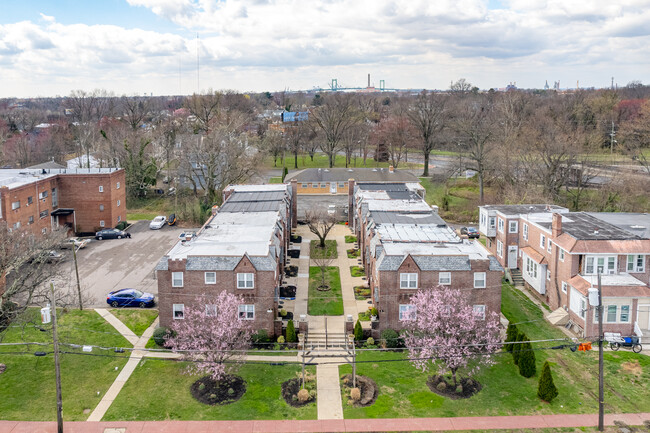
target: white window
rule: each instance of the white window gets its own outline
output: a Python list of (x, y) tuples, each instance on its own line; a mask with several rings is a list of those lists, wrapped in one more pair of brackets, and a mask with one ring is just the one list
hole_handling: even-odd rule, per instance
[(211, 304), (206, 304), (205, 309), (205, 315), (208, 317), (216, 317), (217, 315), (217, 305)]
[(119, 224), (121, 221), (121, 216), (118, 216), (117, 221)]
[(205, 272), (204, 276), (205, 284), (216, 284), (216, 272)]
[(173, 319), (177, 320), (181, 320), (184, 319), (184, 304), (173, 304)]
[(306, 183), (301, 183), (301, 188), (307, 188), (308, 186), (308, 184)]
[(183, 282), (184, 277), (183, 272), (172, 272), (172, 287), (183, 287), (183, 286), (184, 280)]
[(474, 275), (474, 288), (485, 288), (486, 286), (486, 273), (484, 272), (475, 272)]
[(451, 283), (451, 273), (449, 272), (440, 272), (439, 275), (439, 284), (442, 285), (450, 285)]
[(39, 215), (40, 218), (44, 218), (48, 216), (49, 214), (49, 210), (46, 209), (46, 210), (40, 212)]
[(618, 320), (622, 323), (629, 323), (630, 319), (629, 310), (630, 312), (630, 306), (628, 305), (623, 305), (621, 306), (620, 315), (620, 320)]
[(489, 227), (490, 229), (494, 229), (496, 226), (495, 217), (490, 217), (489, 220)]
[(20, 222), (17, 222), (13, 224), (13, 228), (16, 229), (20, 228), (20, 224), (21, 226)]
[(399, 319), (400, 321), (411, 320), (415, 320), (416, 316), (416, 308), (414, 305), (408, 304), (400, 304), (399, 307)]
[(566, 294), (567, 292), (567, 283), (563, 281), (562, 284), (562, 292)]
[(546, 276), (547, 280), (549, 280), (550, 282), (551, 278), (551, 271), (547, 269)]
[(117, 203), (118, 208), (121, 204), (121, 202), (118, 198)]
[(417, 288), (418, 284), (418, 274), (416, 273), (400, 273), (400, 288), (405, 289), (413, 289)]
[(16, 202), (12, 202), (12, 210), (16, 210), (16, 209), (20, 208), (20, 201), (14, 201)]
[(549, 254), (552, 250), (552, 243), (551, 239), (548, 239), (547, 246), (547, 252), (549, 252)]
[(102, 211), (104, 211), (104, 205), (102, 204), (99, 205), (99, 210)]
[(100, 185), (99, 187), (99, 191), (100, 193), (104, 192), (103, 186)]
[(485, 305), (474, 305), (473, 308), (474, 315), (475, 315), (477, 319), (481, 320), (485, 320)]
[(565, 250), (561, 248), (559, 250), (559, 260), (562, 262), (564, 262), (565, 256)]
[(254, 274), (252, 273), (238, 273), (237, 276), (237, 288), (243, 289), (247, 289), (254, 288)]
[(509, 233), (517, 233), (518, 231), (518, 221), (510, 221), (509, 224)]
[(27, 199), (27, 205), (29, 205), (33, 203), (33, 197), (31, 196), (30, 195)]
[(34, 216), (29, 216), (28, 220), (28, 224), (33, 224), (34, 222)]
[(530, 258), (526, 256), (526, 271), (529, 276), (535, 279), (537, 279), (538, 275), (538, 264)]
[(542, 248), (546, 248), (546, 237), (545, 235), (540, 233), (540, 247)]
[(498, 230), (499, 232), (503, 232), (504, 230), (504, 220), (500, 218), (498, 218)]
[(528, 241), (528, 224), (524, 223), (523, 226), (523, 239), (527, 241)]
[(120, 189), (120, 182), (117, 182), (116, 185), (116, 189)]
[(610, 305), (606, 306), (606, 322), (611, 323), (612, 323), (616, 322), (617, 316), (617, 305)]
[(597, 274), (598, 272), (606, 274), (614, 274), (616, 271), (616, 256), (587, 256), (585, 261), (584, 274)]
[(100, 227), (105, 227), (105, 222), (104, 220), (100, 220), (100, 224), (99, 222)]
[(339, 182), (338, 185), (339, 188), (343, 188), (345, 187), (345, 183), (343, 182)]
[(47, 228), (43, 228), (42, 230), (42, 234), (45, 235), (47, 232)]
[(497, 254), (499, 257), (503, 257), (503, 245), (501, 241), (499, 240), (497, 240), (497, 244), (496, 249)]
[(254, 320), (255, 316), (255, 306), (252, 304), (241, 304), (243, 305), (239, 305), (239, 319), (244, 320)]
[(627, 255), (627, 272), (637, 272), (641, 273), (645, 272), (645, 255)]
[(39, 199), (44, 199), (48, 197), (48, 191), (41, 191), (43, 192), (39, 193)]

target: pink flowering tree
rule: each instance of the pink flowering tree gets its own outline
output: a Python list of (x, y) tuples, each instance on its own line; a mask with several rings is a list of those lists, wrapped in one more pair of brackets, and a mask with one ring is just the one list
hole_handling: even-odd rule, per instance
[(455, 386), (457, 386), (457, 371), (469, 367), (467, 375), (472, 376), (483, 366), (488, 366), (494, 363), (492, 356), (500, 347), (499, 316), (494, 312), (486, 315), (484, 310), (475, 312), (464, 291), (439, 286), (435, 288), (420, 290), (411, 297), (411, 307), (407, 314), (407, 325), (404, 340), (415, 367), (427, 372), (430, 367), (435, 367), (440, 375), (451, 371)]
[(183, 353), (186, 359), (191, 361), (188, 369), (191, 373), (208, 374), (216, 383), (232, 372), (244, 361), (245, 351), (248, 347), (252, 333), (252, 321), (239, 319), (239, 305), (244, 303), (243, 298), (224, 291), (214, 296), (200, 296), (191, 304), (185, 306), (183, 320), (175, 320), (171, 327), (172, 337), (167, 340), (167, 344), (173, 351)]

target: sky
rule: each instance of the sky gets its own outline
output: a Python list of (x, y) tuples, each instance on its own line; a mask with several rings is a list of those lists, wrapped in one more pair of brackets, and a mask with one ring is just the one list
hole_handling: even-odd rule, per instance
[(521, 88), (540, 88), (559, 80), (561, 88), (609, 87), (612, 79), (621, 87), (634, 80), (650, 85), (650, 0), (275, 0), (0, 0), (0, 97), (66, 96), (73, 90), (105, 89), (119, 95), (174, 95), (222, 89), (250, 92), (328, 88), (333, 78), (343, 87), (365, 87), (370, 73), (372, 86), (403, 89), (447, 89), (451, 82), (463, 78), (481, 89), (502, 88), (512, 82)]

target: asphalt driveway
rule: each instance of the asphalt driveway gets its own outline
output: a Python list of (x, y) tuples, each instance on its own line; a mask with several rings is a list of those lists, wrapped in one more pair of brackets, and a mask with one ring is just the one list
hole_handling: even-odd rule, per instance
[[(159, 230), (149, 230), (149, 221), (139, 221), (129, 228), (132, 238), (96, 241), (90, 242), (87, 247), (77, 252), (80, 281), (82, 289), (89, 295), (91, 301), (88, 307), (106, 307), (106, 295), (111, 291), (126, 288), (133, 288), (157, 294), (157, 283), (154, 277), (153, 270), (163, 255), (167, 253), (178, 240), (178, 235), (185, 229), (175, 227), (165, 226)], [(74, 282), (74, 265), (71, 259), (61, 264), (70, 270), (70, 281)]]

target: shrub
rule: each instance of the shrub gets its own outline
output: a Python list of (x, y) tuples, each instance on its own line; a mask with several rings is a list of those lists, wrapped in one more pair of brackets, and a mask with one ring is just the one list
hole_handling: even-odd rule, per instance
[(228, 388), (227, 393), (229, 393), (227, 394), (231, 396), (235, 394), (235, 390), (232, 388)]
[(360, 342), (363, 338), (363, 329), (359, 320), (357, 320), (357, 321), (354, 328), (354, 337), (355, 341)]
[(349, 383), (349, 378), (345, 377), (343, 379), (343, 384), (346, 385)]
[(170, 336), (170, 332), (169, 328), (161, 326), (159, 326), (154, 330), (153, 334), (153, 338), (156, 344), (160, 346), (164, 346), (166, 339)]
[(513, 348), (513, 344), (507, 344), (517, 340), (516, 339), (516, 338), (518, 334), (518, 330), (515, 324), (509, 323), (507, 328), (504, 349), (505, 350), (509, 352), (512, 352)]
[(317, 393), (318, 392), (314, 389), (310, 390), (309, 391), (309, 395), (310, 399), (314, 399), (316, 397)]
[(295, 343), (298, 341), (293, 320), (289, 320), (287, 325), (286, 334), (286, 342), (291, 343)]
[(308, 401), (310, 397), (309, 395), (309, 391), (306, 389), (302, 389), (298, 392), (297, 396), (299, 401), (303, 403)]
[(351, 400), (355, 401), (359, 401), (361, 397), (361, 393), (359, 388), (352, 388), (350, 392), (350, 396)]
[(399, 347), (399, 335), (395, 330), (391, 329), (386, 329), (381, 332), (381, 338), (385, 343), (386, 348), (395, 348)]
[(447, 385), (445, 381), (441, 381), (436, 385), (436, 389), (438, 389), (440, 391), (444, 391), (447, 387)]
[(456, 392), (457, 394), (461, 394), (463, 393), (463, 389), (462, 385), (458, 385), (456, 388)]
[(217, 395), (216, 397), (216, 394), (212, 393), (214, 394), (210, 394), (209, 398), (212, 399), (216, 399)]
[(540, 376), (538, 388), (538, 397), (541, 399), (550, 403), (558, 394), (558, 390), (554, 384), (549, 363), (546, 361), (543, 366), (542, 372)]
[(116, 228), (119, 230), (123, 230), (127, 227), (128, 223), (126, 221), (122, 221), (116, 225)]
[(374, 338), (370, 337), (366, 340), (366, 345), (371, 346), (375, 344), (375, 342)]
[(269, 343), (270, 339), (266, 330), (262, 329), (256, 333), (252, 335), (251, 340), (253, 344)]
[(280, 312), (280, 316), (282, 317), (286, 317), (287, 315), (287, 311), (285, 309), (281, 309)]
[(205, 385), (204, 383), (200, 383), (198, 387), (198, 389), (202, 391), (203, 390), (205, 389)]
[[(513, 347), (512, 352), (513, 360), (515, 365), (518, 365), (521, 348), (522, 344), (514, 344)], [(527, 338), (524, 333), (518, 332), (517, 337), (514, 341), (514, 342), (519, 343), (527, 340)]]
[(376, 307), (372, 307), (370, 310), (370, 314), (373, 316), (379, 317), (378, 316), (378, 311)]
[(285, 178), (288, 174), (288, 168), (286, 166), (283, 168), (282, 181), (283, 183), (285, 179)]
[(527, 341), (520, 345), (519, 360), (518, 365), (520, 374), (524, 377), (528, 378), (533, 377), (536, 373), (536, 360), (531, 343)]
[(280, 335), (277, 339), (277, 343), (282, 344), (286, 343), (285, 342), (285, 340), (284, 336)]

